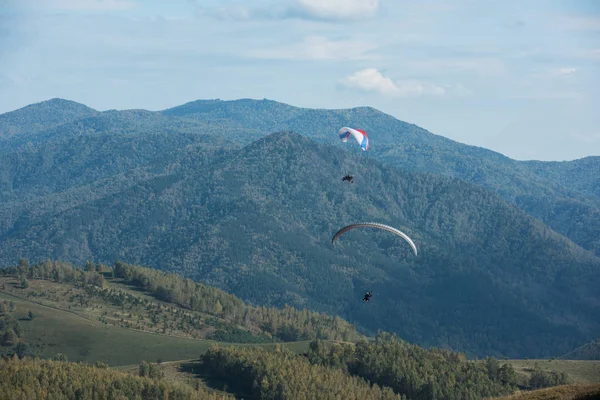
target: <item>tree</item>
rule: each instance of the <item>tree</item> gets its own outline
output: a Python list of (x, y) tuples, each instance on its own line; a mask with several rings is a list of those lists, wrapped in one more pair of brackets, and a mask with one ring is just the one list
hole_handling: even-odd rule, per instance
[(20, 283), (21, 288), (26, 289), (29, 287), (29, 281), (25, 278), (23, 278)]
[(146, 361), (142, 361), (139, 366), (139, 376), (144, 377), (149, 375), (149, 366), (147, 362)]
[(5, 330), (3, 335), (2, 336), (0, 345), (6, 346), (11, 345), (12, 345), (18, 340), (18, 336), (16, 334), (13, 329), (10, 328)]
[(93, 263), (88, 260), (85, 265), (85, 271), (87, 272), (91, 272), (96, 271), (96, 268)]
[(161, 379), (165, 376), (163, 371), (158, 365), (154, 364), (149, 364), (149, 367), (148, 376), (153, 379)]
[(220, 315), (223, 311), (223, 306), (222, 306), (220, 301), (218, 300), (217, 299), (215, 306), (215, 314)]
[(28, 277), (29, 271), (29, 263), (27, 259), (23, 258), (22, 257), (19, 261), (18, 265), (19, 277), (24, 278)]
[(29, 345), (27, 343), (19, 342), (15, 348), (15, 352), (19, 357), (20, 358), (33, 355)]

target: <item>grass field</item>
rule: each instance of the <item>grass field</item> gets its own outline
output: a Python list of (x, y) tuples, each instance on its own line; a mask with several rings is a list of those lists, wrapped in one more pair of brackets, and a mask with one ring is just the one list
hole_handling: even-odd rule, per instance
[[(0, 287), (6, 288), (2, 291), (36, 303), (64, 310), (68, 310), (90, 320), (102, 322), (106, 325), (129, 328), (154, 333), (161, 333), (183, 338), (203, 339), (208, 333), (216, 331), (213, 326), (201, 323), (192, 329), (178, 329), (178, 317), (181, 318), (181, 314), (177, 315), (172, 311), (179, 311), (185, 314), (193, 316), (196, 320), (205, 319), (212, 317), (202, 313), (182, 309), (175, 305), (160, 301), (145, 293), (113, 280), (107, 283), (107, 287), (134, 296), (120, 303), (102, 296), (91, 295), (82, 288), (66, 283), (62, 283), (40, 280), (31, 280), (28, 289), (21, 289), (13, 278), (0, 277)], [(152, 307), (148, 308), (143, 305), (135, 305), (131, 303), (134, 298), (147, 300)]]
[(526, 392), (520, 392), (513, 395), (499, 398), (494, 398), (494, 400), (585, 400), (600, 399), (600, 384), (596, 383), (597, 384), (576, 384), (566, 385)]
[(213, 342), (208, 341), (178, 338), (142, 332), (104, 325), (67, 311), (54, 309), (0, 293), (0, 298), (14, 301), (17, 305), (17, 313), (19, 317), (25, 318), (30, 309), (36, 317), (31, 321), (25, 320), (20, 321), (25, 331), (25, 339), (42, 358), (52, 357), (57, 353), (64, 353), (70, 361), (80, 361), (91, 362), (102, 361), (112, 366), (138, 363), (143, 360), (154, 361), (158, 359), (173, 360), (187, 358), (201, 354), (207, 350)]
[(573, 383), (595, 383), (600, 382), (600, 361), (563, 360), (558, 360), (508, 360), (518, 374), (529, 378), (530, 372), (534, 367), (536, 361), (542, 368), (547, 370), (566, 373)]
[[(0, 290), (0, 300), (13, 301), (17, 307), (16, 315), (23, 327), (25, 340), (41, 358), (50, 358), (59, 353), (65, 354), (70, 361), (96, 362), (101, 361), (111, 366), (136, 365), (143, 361), (153, 362), (157, 360), (172, 361), (198, 357), (216, 342), (208, 340), (192, 339), (152, 333), (105, 324), (89, 317), (89, 313), (71, 311), (52, 305), (46, 300), (47, 305), (38, 304), (38, 300), (33, 301), (23, 298), (17, 293), (9, 293)], [(308, 349), (309, 341), (281, 344), (296, 352), (303, 352)], [(30, 310), (35, 316), (33, 320), (26, 318)], [(275, 347), (271, 343), (254, 346)], [(219, 343), (219, 345), (230, 345), (247, 346), (243, 344), (233, 344)]]

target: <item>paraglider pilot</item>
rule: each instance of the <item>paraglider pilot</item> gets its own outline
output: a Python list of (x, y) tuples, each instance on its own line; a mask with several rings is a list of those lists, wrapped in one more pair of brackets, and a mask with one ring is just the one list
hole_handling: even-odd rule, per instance
[(349, 181), (350, 183), (354, 183), (353, 180), (353, 176), (351, 175), (347, 175), (342, 178), (342, 181)]
[(365, 295), (363, 299), (364, 302), (369, 302), (369, 301), (372, 296), (372, 294), (369, 290)]

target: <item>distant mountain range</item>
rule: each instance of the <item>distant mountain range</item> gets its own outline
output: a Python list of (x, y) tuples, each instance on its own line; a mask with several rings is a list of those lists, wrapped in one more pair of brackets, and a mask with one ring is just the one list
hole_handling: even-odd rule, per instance
[[(379, 329), (396, 332), (405, 339), (421, 345), (445, 346), (471, 354), (516, 357), (559, 356), (591, 340), (600, 333), (600, 156), (559, 163), (515, 161), (491, 151), (454, 142), (370, 108), (343, 110), (302, 109), (267, 100), (197, 101), (160, 112), (138, 110), (98, 112), (75, 102), (56, 99), (0, 115), (0, 264), (15, 263), (21, 256), (37, 261), (48, 257), (80, 262), (87, 259), (111, 263), (117, 259), (176, 272), (223, 288), (253, 303), (273, 305), (287, 304), (338, 314), (371, 333)], [(331, 235), (344, 224), (369, 220), (393, 225), (410, 234), (420, 249), (416, 258), (405, 243), (390, 234), (367, 229), (346, 234), (334, 247), (330, 242)], [(351, 144), (340, 144), (336, 134), (341, 125), (366, 129), (372, 143), (366, 154)], [(365, 290), (374, 290), (373, 302), (364, 305), (360, 300)], [(354, 185), (340, 181), (345, 172), (355, 175)]]

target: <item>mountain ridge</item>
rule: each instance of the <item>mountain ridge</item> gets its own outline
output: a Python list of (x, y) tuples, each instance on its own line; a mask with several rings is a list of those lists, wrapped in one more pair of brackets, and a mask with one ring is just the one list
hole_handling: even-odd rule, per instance
[[(97, 111), (83, 104), (74, 101), (57, 98), (53, 98), (48, 100), (36, 103), (5, 113), (0, 114), (0, 140), (5, 140), (23, 134), (27, 129), (30, 132), (37, 132), (58, 125), (67, 121), (74, 121), (89, 116), (97, 114)], [(32, 119), (25, 128), (22, 125), (25, 119)]]
[[(333, 143), (353, 153), (359, 150), (337, 143), (335, 134), (341, 125), (359, 126), (371, 134), (371, 151), (363, 154), (363, 158), (374, 158), (407, 171), (427, 172), (455, 177), (480, 185), (495, 192), (585, 248), (600, 256), (600, 188), (600, 157), (593, 156), (578, 160), (556, 164), (538, 161), (517, 161), (488, 149), (459, 143), (428, 131), (413, 124), (404, 122), (371, 107), (333, 110), (300, 108), (271, 100), (240, 99), (228, 101), (214, 100), (198, 100), (164, 110), (148, 112), (143, 119), (131, 111), (101, 113), (89, 122), (90, 128), (64, 126), (44, 135), (54, 137), (61, 135), (100, 134), (126, 129), (149, 133), (155, 131), (212, 134), (242, 146), (275, 131), (291, 130), (323, 143)], [(140, 118), (138, 123), (131, 120), (133, 114)], [(24, 146), (28, 138), (23, 138), (20, 146)]]
[(264, 102), (264, 103), (277, 105), (283, 108), (290, 108), (304, 112), (314, 111), (315, 112), (350, 112), (365, 111), (374, 115), (379, 114), (408, 126), (417, 128), (433, 136), (442, 138), (453, 143), (466, 146), (470, 148), (483, 150), (491, 156), (492, 153), (502, 158), (521, 163), (566, 164), (590, 159), (597, 160), (600, 156), (595, 155), (591, 155), (571, 160), (554, 161), (554, 160), (545, 161), (537, 160), (520, 160), (514, 159), (500, 152), (486, 148), (482, 146), (474, 145), (448, 138), (442, 135), (434, 133), (416, 124), (400, 120), (392, 115), (370, 106), (360, 106), (348, 108), (321, 108), (299, 107), (286, 103), (270, 99), (263, 99), (243, 98), (230, 100), (212, 99), (198, 99), (187, 102), (180, 105), (154, 111), (140, 108), (126, 109), (109, 109), (102, 111), (96, 110), (84, 104), (76, 101), (60, 98), (54, 98), (47, 100), (35, 103), (13, 110), (4, 113), (0, 113), (0, 116), (10, 115), (17, 112), (23, 112), (33, 110), (42, 105), (51, 105), (60, 110), (64, 106), (70, 104), (87, 109), (96, 114), (108, 113), (139, 112), (154, 114), (175, 115), (182, 116), (175, 111), (204, 103), (211, 104), (220, 106), (239, 103), (251, 104)]

